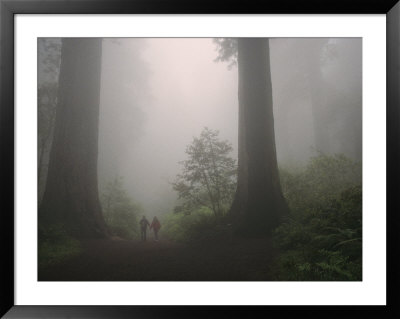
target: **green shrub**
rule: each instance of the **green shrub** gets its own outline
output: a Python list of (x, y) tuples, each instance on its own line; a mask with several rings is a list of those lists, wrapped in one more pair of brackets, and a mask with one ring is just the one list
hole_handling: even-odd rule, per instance
[(274, 241), (282, 252), (275, 269), (277, 280), (362, 280), (362, 201), (361, 176), (361, 164), (350, 160), (342, 155), (331, 156), (321, 155), (312, 159), (304, 171), (291, 174), (287, 170), (281, 173), (282, 186), (291, 211), (290, 216), (275, 230)]
[(38, 238), (38, 264), (39, 268), (55, 264), (62, 262), (71, 257), (77, 255), (82, 252), (82, 248), (79, 241), (69, 236), (62, 225), (56, 224), (58, 225), (52, 225), (45, 227), (39, 225)]
[(288, 202), (292, 215), (298, 214), (302, 215), (307, 211), (318, 210), (326, 207), (330, 200), (334, 199), (344, 191), (356, 185), (361, 185), (361, 163), (353, 161), (342, 154), (337, 154), (330, 156), (322, 154), (311, 158), (309, 163), (304, 170), (295, 172), (290, 172), (281, 168), (280, 175), (283, 193)]
[(221, 235), (226, 233), (226, 228), (229, 228), (227, 218), (225, 217), (216, 218), (213, 213), (209, 208), (202, 206), (189, 214), (177, 213), (171, 213), (164, 216), (163, 225), (164, 233), (171, 239), (175, 241), (189, 243), (197, 242), (199, 241), (204, 242), (208, 240), (214, 240)]
[(101, 196), (101, 202), (105, 221), (112, 235), (127, 239), (133, 239), (138, 237), (138, 223), (137, 216), (142, 213), (142, 209), (140, 206), (133, 202), (124, 189), (122, 177), (116, 177), (115, 179), (107, 184)]

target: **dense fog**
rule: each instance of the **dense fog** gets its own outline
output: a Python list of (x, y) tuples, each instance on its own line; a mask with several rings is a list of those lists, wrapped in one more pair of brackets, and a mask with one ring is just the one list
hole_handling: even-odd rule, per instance
[(71, 38), (56, 39), (42, 38), (38, 43), (38, 281), (55, 281), (359, 281), (363, 280), (362, 259), (362, 43), (360, 38)]
[[(179, 162), (186, 159), (185, 150), (195, 136), (199, 135), (204, 127), (219, 131), (221, 138), (230, 142), (233, 147), (232, 157), (237, 158), (238, 130), (238, 77), (237, 66), (215, 61), (218, 54), (215, 43), (209, 38), (182, 39), (178, 38), (103, 39), (100, 108), (98, 173), (100, 194), (108, 182), (122, 175), (126, 190), (133, 200), (142, 206), (146, 214), (157, 215), (172, 212), (177, 197), (171, 185), (181, 168)], [(278, 38), (270, 40), (270, 52), (277, 156), (279, 167), (293, 169), (304, 166), (310, 157), (320, 152), (328, 154), (343, 153), (354, 160), (361, 160), (362, 84), (362, 73), (361, 38), (340, 38), (336, 39), (320, 38)], [(57, 81), (61, 40), (57, 39), (41, 39), (39, 43), (39, 86)]]

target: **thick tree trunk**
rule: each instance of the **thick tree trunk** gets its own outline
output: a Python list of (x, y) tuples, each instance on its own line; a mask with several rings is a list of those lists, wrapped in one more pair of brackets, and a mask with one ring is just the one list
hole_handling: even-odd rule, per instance
[(272, 96), (272, 90), (268, 39), (248, 39), (244, 38), (238, 40), (239, 103), (239, 152), (238, 185), (231, 213), (235, 215), (238, 222), (238, 232), (244, 234), (267, 234), (278, 225), (284, 215), (288, 213), (288, 207), (282, 193), (279, 177), (276, 154)]
[(71, 234), (81, 237), (103, 237), (107, 235), (107, 231), (99, 202), (97, 172), (98, 142), (99, 103), (100, 93), (101, 55), (102, 39), (63, 39), (62, 46), (57, 109), (54, 136), (49, 162), (48, 174), (45, 192), (39, 211), (39, 222), (47, 224), (62, 224)]

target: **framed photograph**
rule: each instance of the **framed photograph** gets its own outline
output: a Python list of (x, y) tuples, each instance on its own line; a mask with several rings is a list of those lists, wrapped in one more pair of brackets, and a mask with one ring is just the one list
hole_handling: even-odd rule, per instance
[(377, 317), (390, 318), (399, 315), (395, 253), (398, 204), (396, 200), (399, 123), (399, 26), (400, 6), (396, 1), (352, 1), (342, 6), (332, 0), (319, 4), (309, 1), (264, 5), (248, 2), (225, 7), (222, 3), (167, 1), (90, 1), (0, 1), (1, 31), (1, 180), (3, 184), (1, 284), (1, 314), (6, 318), (103, 318), (204, 317), (211, 309), (215, 316), (252, 315), (257, 311), (266, 316), (354, 316), (374, 313)]

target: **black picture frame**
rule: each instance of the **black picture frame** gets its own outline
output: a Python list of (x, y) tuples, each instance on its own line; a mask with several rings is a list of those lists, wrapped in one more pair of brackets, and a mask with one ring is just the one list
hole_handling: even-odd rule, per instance
[[(54, 0), (50, 1), (28, 0), (0, 0), (0, 27), (1, 37), (0, 64), (0, 179), (2, 187), (0, 213), (1, 230), (0, 285), (0, 314), (6, 318), (196, 318), (213, 316), (221, 318), (236, 316), (243, 317), (259, 315), (273, 317), (293, 317), (298, 318), (319, 316), (335, 318), (352, 318), (369, 315), (375, 318), (399, 318), (399, 276), (396, 246), (399, 242), (399, 224), (397, 215), (399, 211), (398, 188), (399, 139), (400, 135), (399, 120), (399, 93), (400, 89), (399, 74), (399, 29), (400, 3), (396, 0), (294, 0), (262, 2), (250, 1), (231, 2), (216, 0), (191, 1), (173, 0)], [(37, 14), (39, 13), (88, 14), (115, 14), (128, 13), (143, 14), (147, 13), (162, 14), (303, 14), (386, 14), (387, 21), (387, 213), (387, 306), (219, 306), (16, 306), (14, 302), (14, 159), (14, 14)]]

